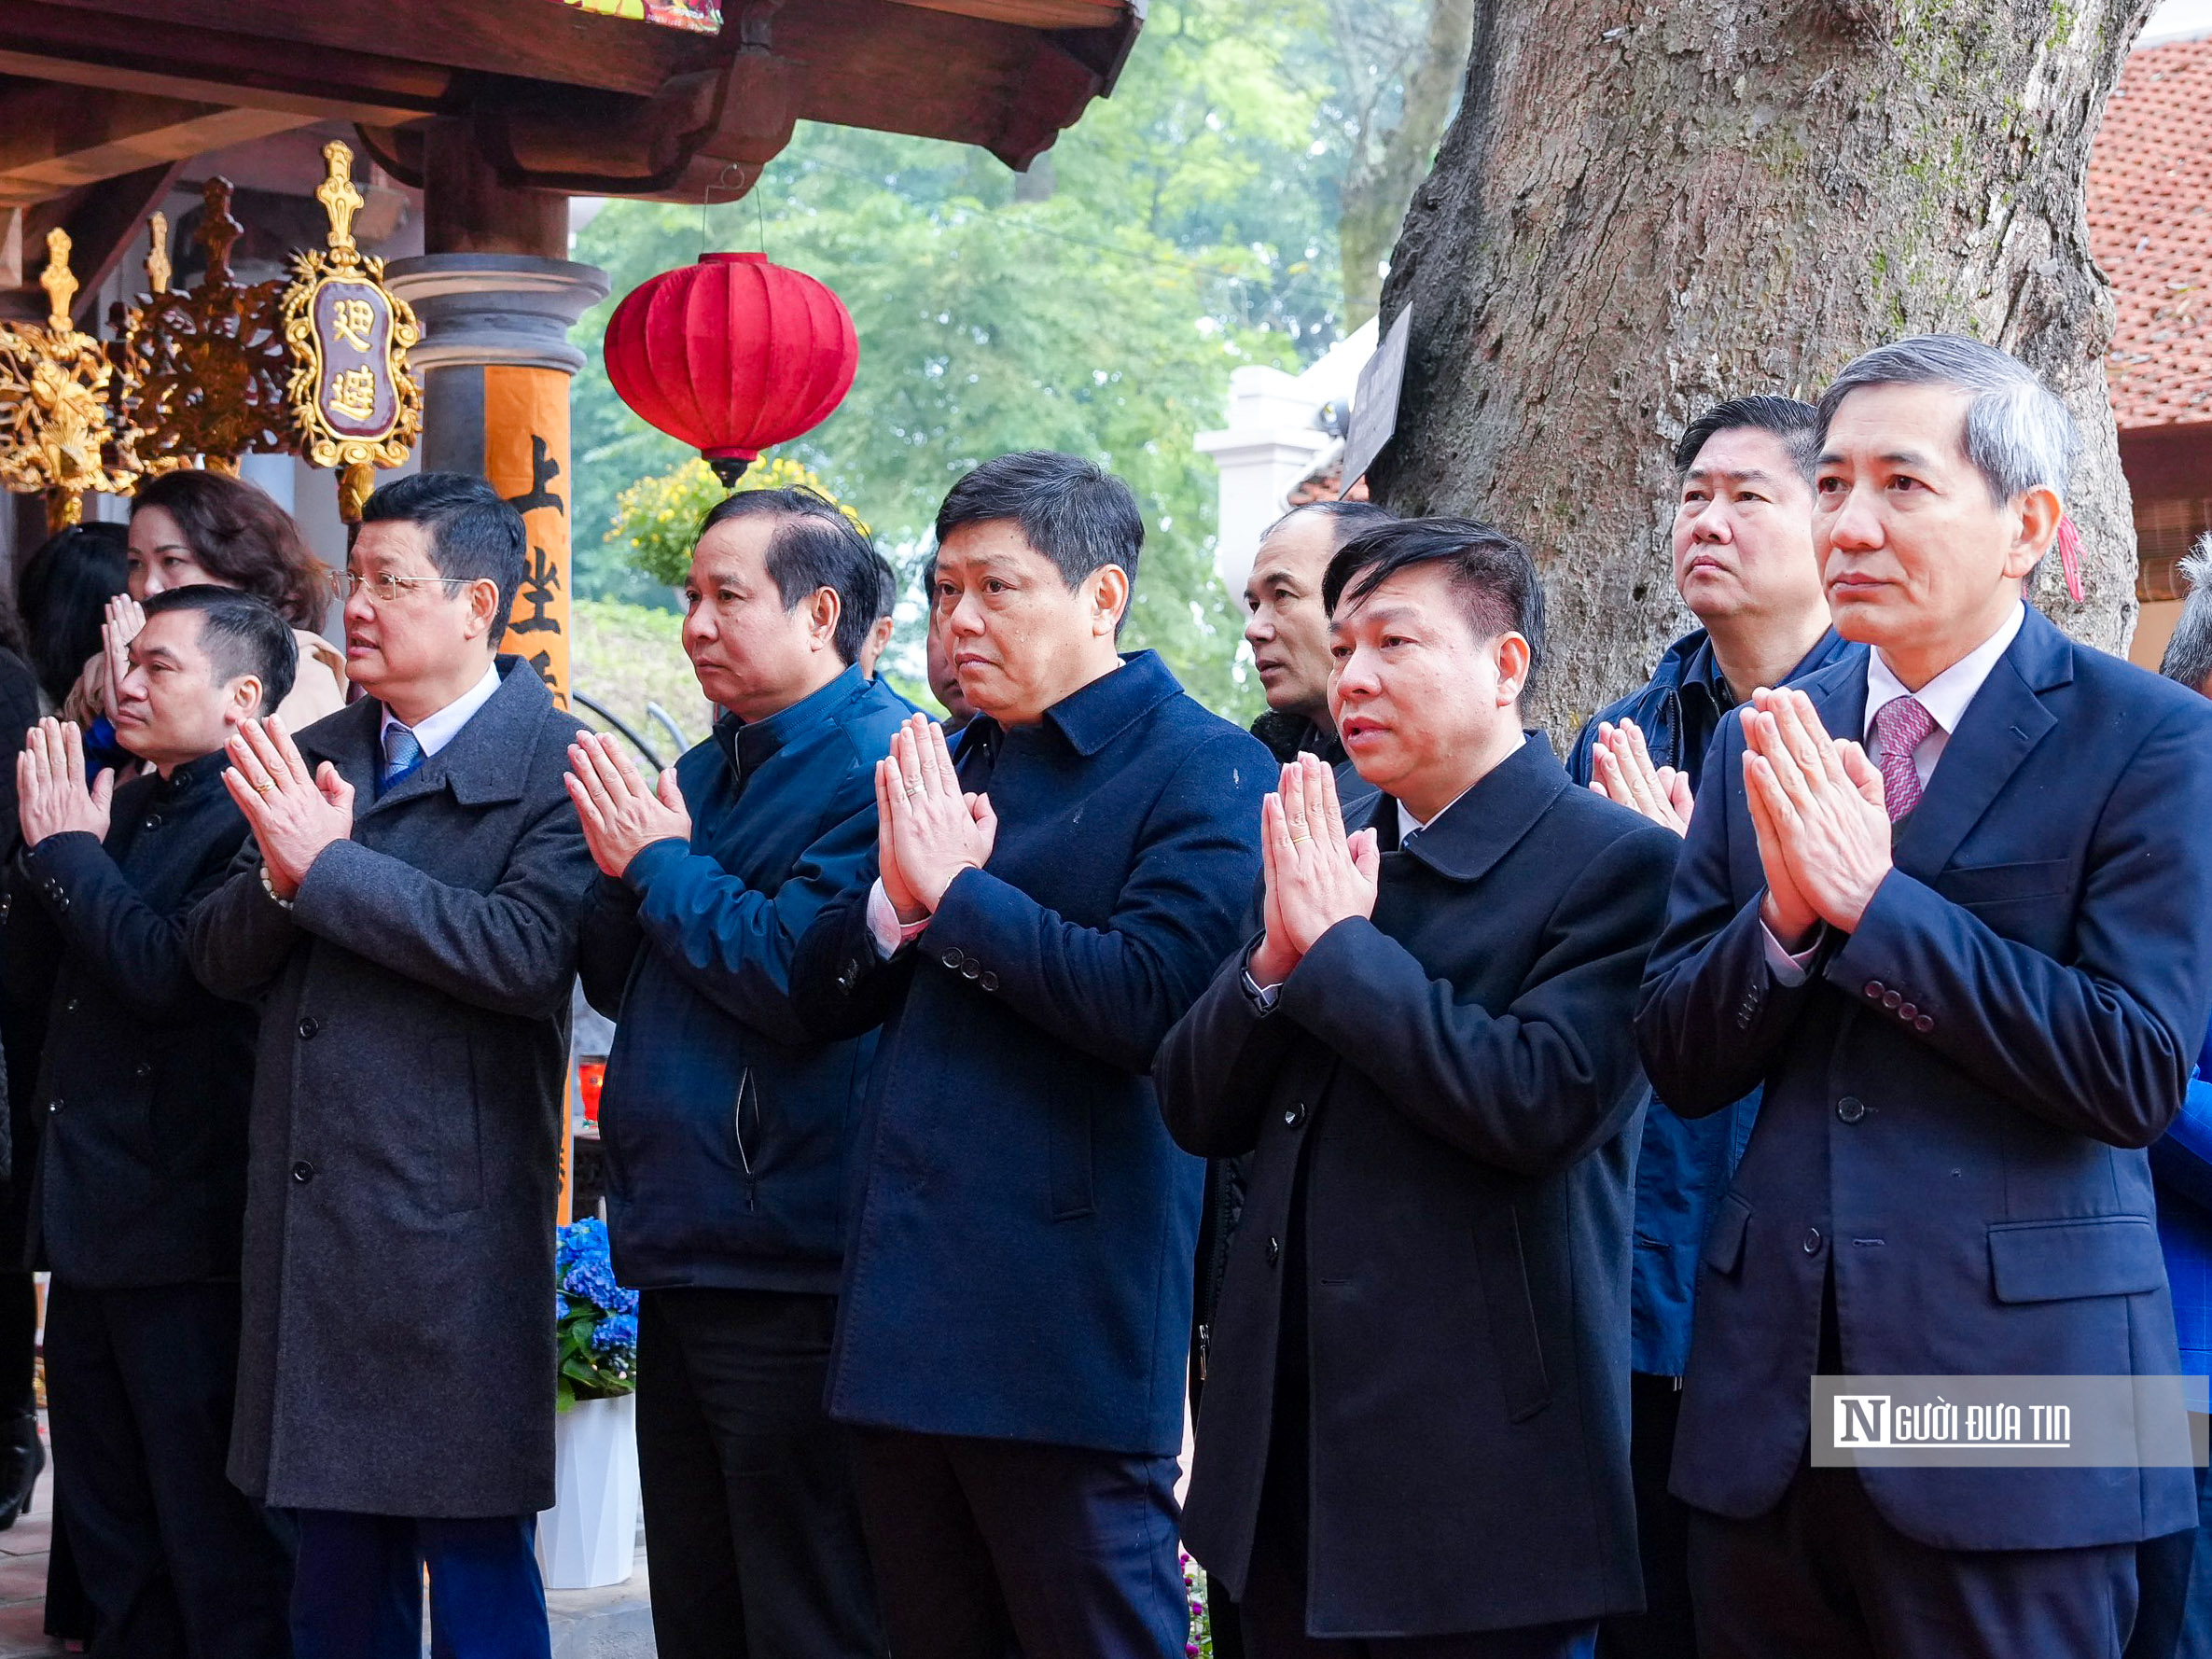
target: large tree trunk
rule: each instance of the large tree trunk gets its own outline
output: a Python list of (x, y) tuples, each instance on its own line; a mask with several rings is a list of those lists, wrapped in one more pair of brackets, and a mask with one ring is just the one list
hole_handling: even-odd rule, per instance
[(1414, 321), (1398, 436), (1370, 476), (1380, 497), (1398, 511), (1463, 513), (1495, 521), (1537, 548), (1548, 576), (1552, 668), (1541, 712), (1559, 732), (1644, 676), (1662, 645), (1689, 623), (1670, 583), (1671, 445), (1698, 410), (1725, 397), (1779, 389), (1810, 397), (1848, 357), (1888, 338), (1924, 330), (1967, 331), (2011, 350), (2049, 379), (2080, 421), (2086, 444), (2069, 506), (2082, 537), (2086, 603), (2070, 603), (2054, 555), (2038, 574), (2032, 597), (2074, 636), (2120, 651), (2134, 628), (2135, 537), (2102, 370), (2114, 306), (2088, 249), (2085, 168), (2106, 101), (2150, 0), (1922, 0), (1913, 10), (1878, 0), (1478, 0), (1473, 53), (1458, 115), (1408, 214), (1383, 300), (1385, 322), (1411, 304)]

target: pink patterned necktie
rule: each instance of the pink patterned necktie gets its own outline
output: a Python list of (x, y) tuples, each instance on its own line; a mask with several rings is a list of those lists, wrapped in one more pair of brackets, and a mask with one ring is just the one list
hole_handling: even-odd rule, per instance
[(1930, 712), (1913, 697), (1906, 694), (1893, 699), (1876, 712), (1874, 726), (1881, 748), (1880, 770), (1884, 780), (1886, 810), (1893, 824), (1912, 813), (1920, 802), (1924, 788), (1913, 760), (1915, 749), (1935, 731), (1936, 723)]

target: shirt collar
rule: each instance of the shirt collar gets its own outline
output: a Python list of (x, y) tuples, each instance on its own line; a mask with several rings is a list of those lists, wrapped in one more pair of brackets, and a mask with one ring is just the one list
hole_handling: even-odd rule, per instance
[(726, 710), (713, 727), (717, 745), (739, 777), (749, 776), (785, 745), (803, 732), (825, 721), (865, 681), (858, 664), (850, 664), (825, 685), (772, 715), (749, 722)]
[[(500, 676), (495, 660), (474, 687), (456, 700), (410, 728), (426, 760), (443, 748), (499, 689)], [(383, 750), (384, 734), (392, 726), (401, 724), (386, 705), (382, 711), (379, 732), (379, 749)]]
[(210, 779), (217, 777), (230, 764), (227, 749), (220, 748), (176, 767), (160, 786), (164, 794), (194, 788)]
[(2014, 606), (2002, 624), (1980, 646), (1930, 680), (1915, 693), (1908, 690), (1897, 677), (1878, 648), (1868, 652), (1867, 692), (1864, 734), (1871, 737), (1879, 710), (1899, 697), (1914, 696), (1946, 735), (1953, 734), (1985, 678), (2015, 640), (2025, 620), (2025, 603)]
[[(1463, 801), (1476, 785), (1470, 785), (1468, 790), (1463, 790), (1426, 822), (1416, 820), (1403, 802), (1393, 798), (1398, 818), (1399, 844), (1402, 848), (1412, 837), (1437, 822)], [(1500, 766), (1528, 742), (1527, 732), (1523, 732), (1520, 743), (1499, 761)]]

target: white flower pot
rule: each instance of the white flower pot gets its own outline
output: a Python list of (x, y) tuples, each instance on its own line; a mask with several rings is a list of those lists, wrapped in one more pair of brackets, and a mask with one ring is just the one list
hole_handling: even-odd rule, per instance
[(556, 1417), (556, 1501), (538, 1519), (536, 1554), (548, 1590), (597, 1588), (627, 1582), (633, 1570), (640, 1504), (634, 1393), (611, 1398), (581, 1401)]

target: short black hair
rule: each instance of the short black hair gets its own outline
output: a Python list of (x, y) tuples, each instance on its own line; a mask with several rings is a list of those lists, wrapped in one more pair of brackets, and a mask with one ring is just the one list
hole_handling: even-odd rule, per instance
[(64, 703), (89, 659), (102, 649), (105, 602), (127, 590), (127, 531), (122, 524), (94, 522), (69, 526), (49, 537), (17, 565), (17, 606), (25, 630), (30, 661), (42, 690), (55, 707)]
[(422, 525), (429, 537), (431, 561), (442, 576), (459, 580), (492, 580), (498, 596), (489, 641), (495, 649), (500, 643), (525, 569), (526, 531), (520, 512), (482, 479), (459, 473), (424, 472), (396, 480), (376, 489), (364, 503), (360, 523), (405, 522)]
[(1440, 517), (1390, 522), (1366, 531), (1345, 543), (1331, 560), (1321, 584), (1325, 606), (1333, 617), (1342, 597), (1361, 603), (1395, 574), (1422, 565), (1442, 564), (1477, 639), (1486, 641), (1509, 632), (1518, 633), (1528, 642), (1531, 665), (1521, 695), (1525, 699), (1537, 679), (1545, 657), (1545, 607), (1542, 583), (1532, 556), (1523, 544), (1491, 525), (1467, 519)]
[(1092, 463), (1060, 452), (1034, 450), (1009, 453), (981, 465), (958, 481), (945, 497), (935, 523), (939, 547), (953, 530), (971, 523), (1014, 521), (1032, 548), (1050, 562), (1071, 592), (1092, 573), (1111, 565), (1120, 567), (1134, 587), (1145, 531), (1136, 501), (1127, 483)]
[(897, 574), (891, 563), (879, 552), (876, 556), (879, 577), (878, 605), (870, 625), (895, 613), (900, 585)]
[(879, 554), (837, 504), (814, 490), (799, 486), (739, 492), (719, 502), (702, 518), (699, 539), (720, 523), (767, 514), (777, 518), (764, 561), (787, 613), (821, 588), (831, 588), (839, 598), (839, 613), (833, 634), (833, 648), (847, 666), (858, 661), (860, 649), (878, 615), (882, 590)]
[(1674, 459), (1677, 475), (1687, 475), (1708, 440), (1720, 431), (1743, 428), (1762, 430), (1777, 438), (1800, 472), (1809, 476), (1817, 446), (1819, 420), (1817, 408), (1801, 400), (1777, 395), (1756, 395), (1730, 399), (1710, 407), (1690, 423), (1675, 447)]
[(292, 689), (297, 670), (298, 645), (290, 621), (265, 599), (241, 590), (207, 584), (195, 584), (162, 592), (145, 602), (144, 610), (147, 620), (171, 612), (195, 612), (201, 615), (201, 645), (220, 680), (226, 682), (249, 674), (261, 682), (260, 714), (273, 712)]
[(1341, 549), (1352, 537), (1379, 524), (1396, 522), (1396, 515), (1375, 502), (1346, 499), (1321, 499), (1292, 506), (1271, 523), (1259, 539), (1262, 545), (1280, 530), (1297, 519), (1307, 516), (1319, 516), (1329, 520), (1333, 547)]

